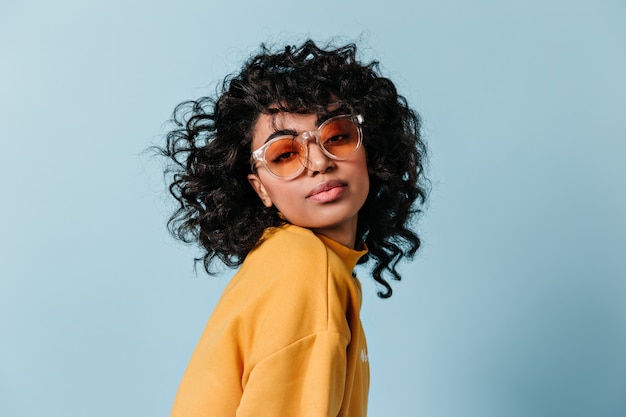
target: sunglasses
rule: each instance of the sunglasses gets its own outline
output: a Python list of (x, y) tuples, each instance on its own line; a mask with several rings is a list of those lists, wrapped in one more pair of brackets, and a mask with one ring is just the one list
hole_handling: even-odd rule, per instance
[(308, 142), (313, 139), (326, 156), (334, 160), (345, 160), (357, 151), (362, 143), (362, 133), (360, 125), (364, 122), (361, 115), (354, 116), (346, 115), (340, 115), (327, 120), (315, 130), (301, 132), (297, 136), (285, 135), (277, 137), (269, 141), (252, 153), (251, 162), (254, 170), (256, 161), (260, 161), (270, 174), (280, 179), (292, 179), (299, 175), (308, 165)]

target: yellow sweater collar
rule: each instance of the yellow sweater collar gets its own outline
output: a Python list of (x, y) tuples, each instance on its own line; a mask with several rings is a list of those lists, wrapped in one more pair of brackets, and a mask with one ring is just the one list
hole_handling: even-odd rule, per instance
[[(367, 246), (362, 241), (358, 246), (363, 249), (359, 250), (352, 249), (341, 244), (328, 237), (313, 232), (309, 229), (291, 224), (287, 223), (277, 228), (289, 228), (293, 230), (300, 230), (300, 232), (307, 232), (312, 233), (316, 236), (329, 248), (340, 257), (348, 269), (352, 271), (355, 267), (359, 259), (368, 252)], [(268, 238), (276, 229), (269, 228), (264, 231), (263, 238), (264, 239)]]
[(359, 259), (368, 252), (367, 248), (363, 242), (359, 245), (364, 249), (360, 250), (355, 250), (347, 247), (323, 235), (319, 234), (315, 234), (324, 244), (339, 256), (346, 265), (351, 272), (356, 265)]

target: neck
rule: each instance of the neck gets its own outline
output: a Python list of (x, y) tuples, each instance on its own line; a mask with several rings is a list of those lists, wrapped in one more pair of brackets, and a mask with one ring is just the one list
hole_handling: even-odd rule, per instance
[(355, 249), (356, 241), (357, 221), (356, 216), (353, 220), (348, 223), (344, 224), (340, 227), (323, 229), (311, 229), (316, 233), (323, 235), (351, 249)]

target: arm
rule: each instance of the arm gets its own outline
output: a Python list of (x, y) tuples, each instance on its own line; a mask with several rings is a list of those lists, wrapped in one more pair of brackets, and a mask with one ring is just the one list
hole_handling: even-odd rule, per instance
[(237, 417), (256, 417), (260, 415), (267, 417), (297, 416), (302, 417), (336, 417), (341, 409), (344, 393), (347, 367), (346, 354), (348, 339), (340, 333), (328, 331), (321, 331), (301, 339), (257, 363), (249, 376), (237, 412)]

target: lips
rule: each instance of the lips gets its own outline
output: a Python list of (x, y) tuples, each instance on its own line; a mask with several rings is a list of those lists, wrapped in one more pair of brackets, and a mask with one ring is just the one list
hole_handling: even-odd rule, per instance
[(314, 187), (308, 194), (306, 198), (320, 202), (330, 202), (335, 200), (342, 196), (344, 192), (347, 185), (346, 183), (338, 180), (331, 180), (326, 182), (321, 183)]

